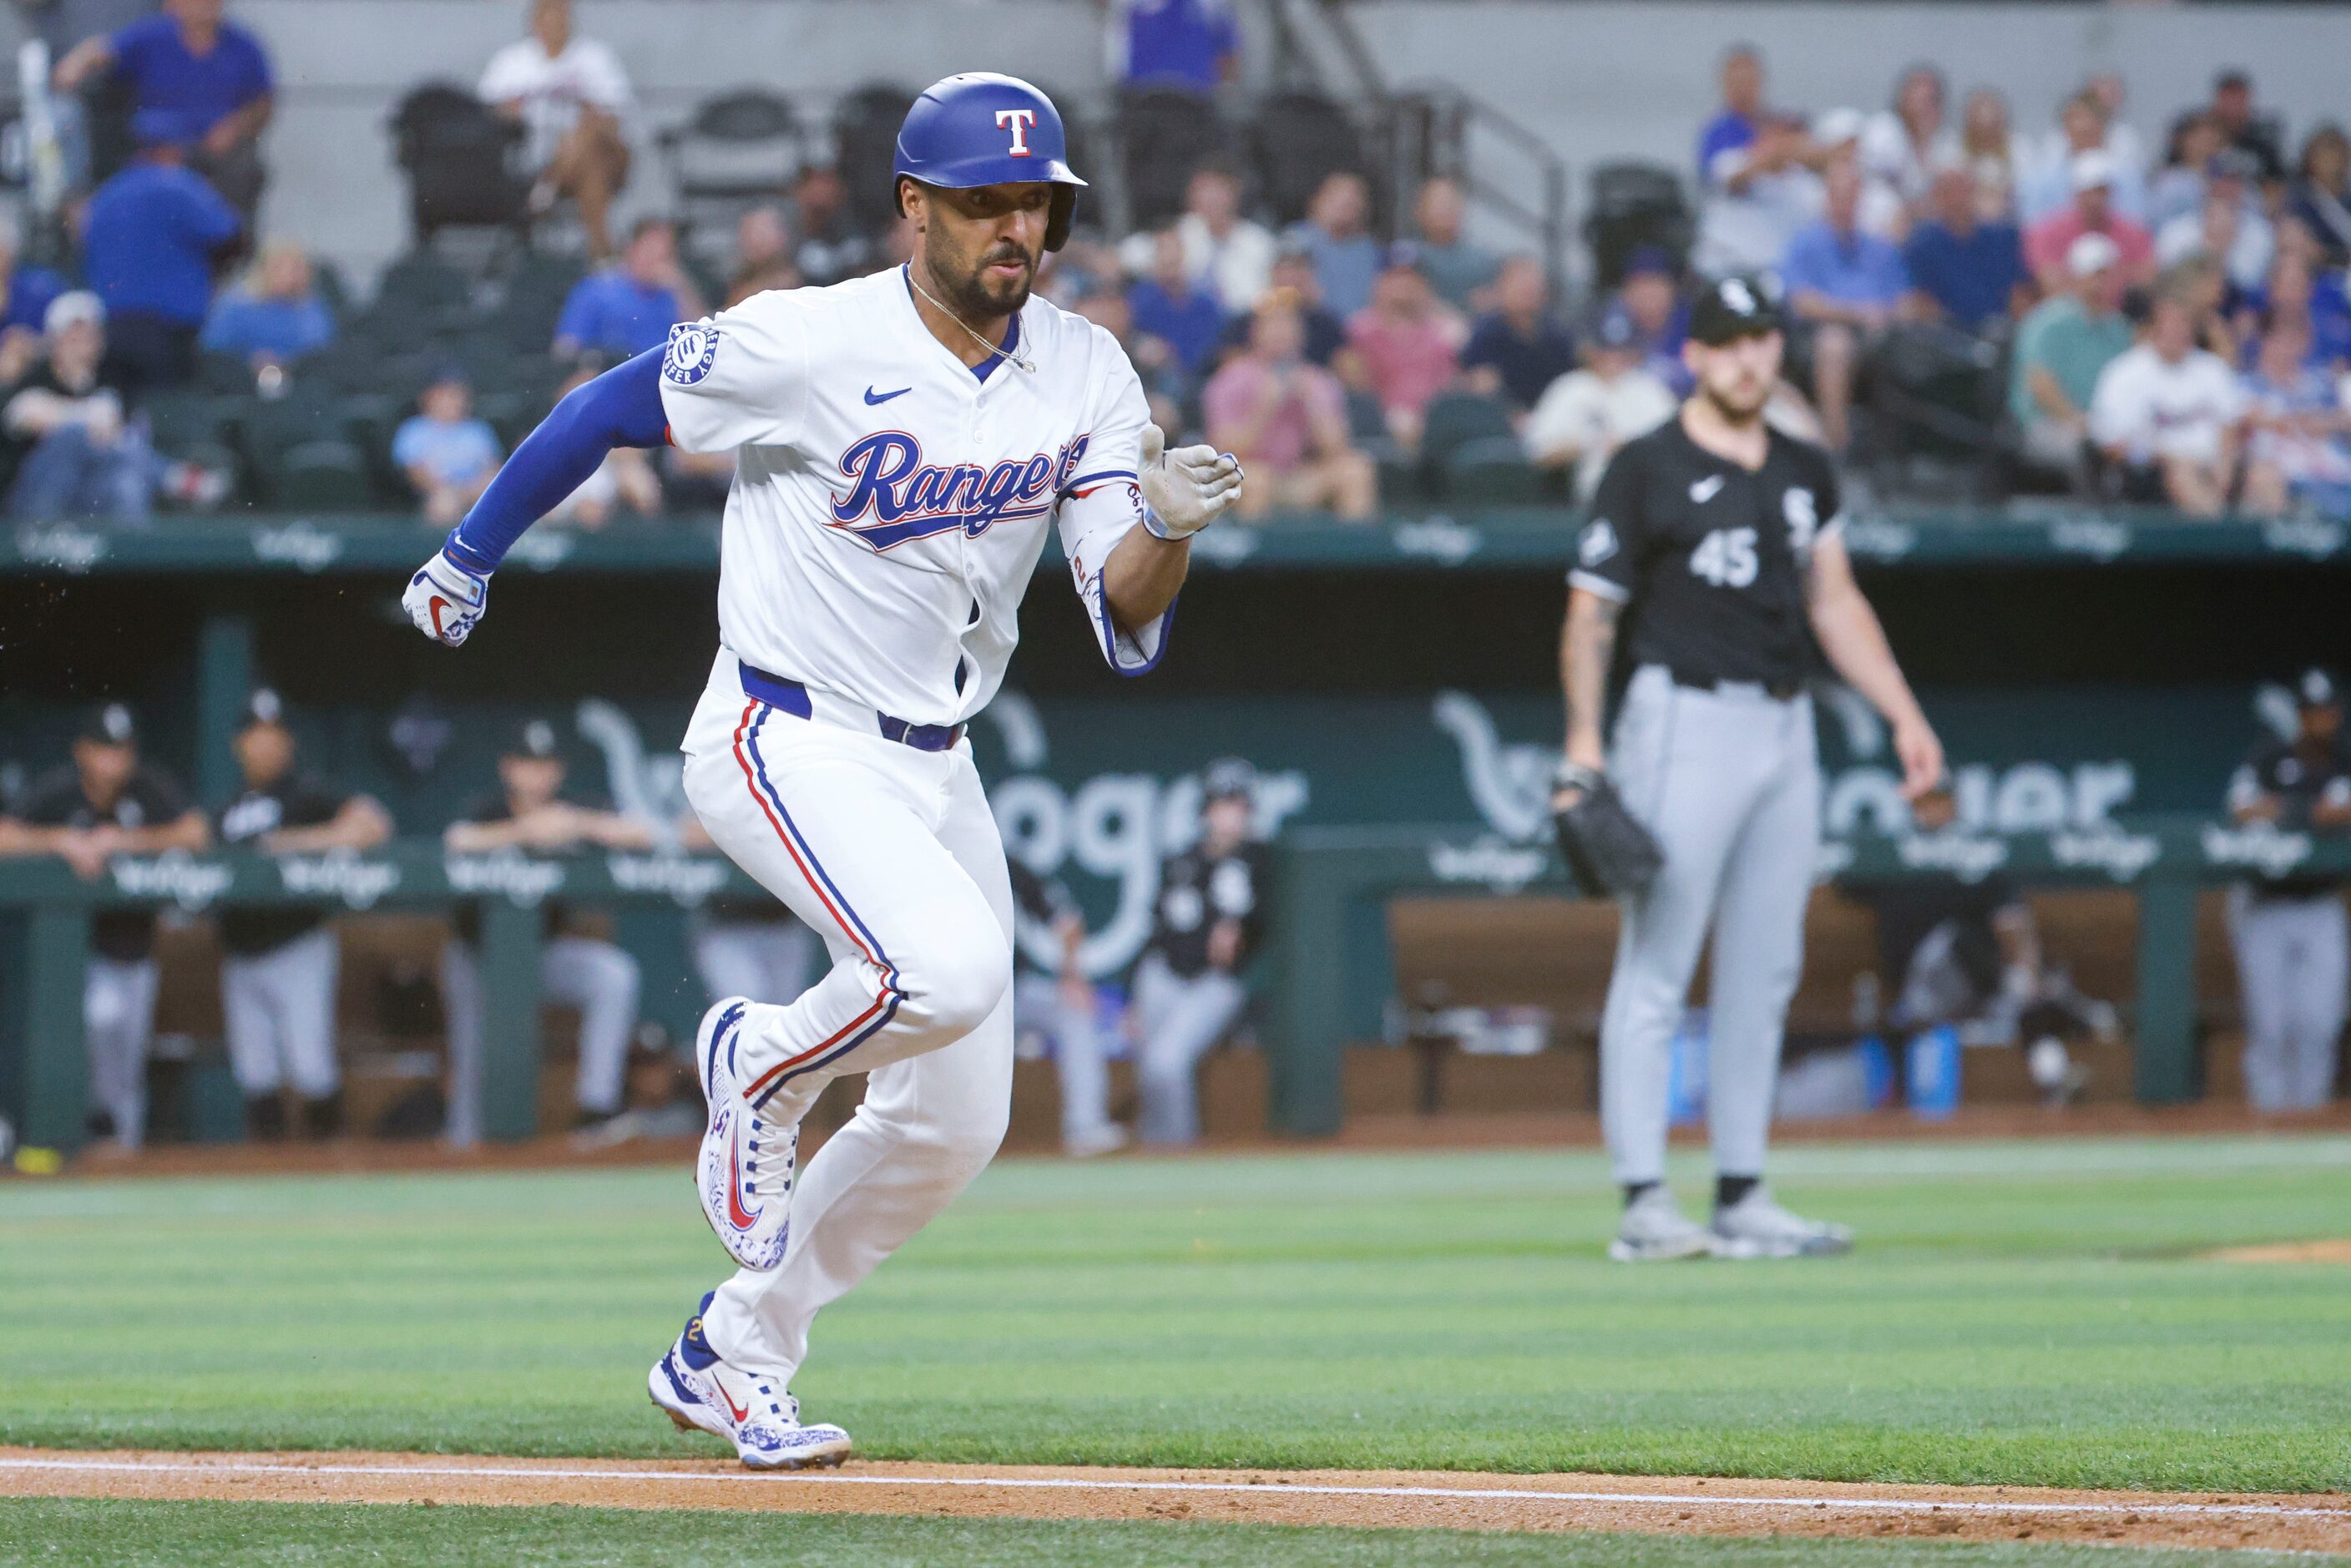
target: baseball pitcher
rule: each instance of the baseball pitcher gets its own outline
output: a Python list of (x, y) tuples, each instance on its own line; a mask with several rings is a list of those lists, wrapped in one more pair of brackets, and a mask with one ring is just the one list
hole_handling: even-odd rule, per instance
[[(1815, 1255), (1850, 1248), (1845, 1228), (1799, 1218), (1772, 1201), (1761, 1179), (1786, 1009), (1800, 977), (1803, 918), (1817, 856), (1821, 789), (1808, 683), (1821, 656), (1886, 716), (1912, 799), (1940, 778), (1942, 752), (1854, 578), (1842, 538), (1836, 476), (1824, 452), (1771, 429), (1761, 413), (1781, 372), (1780, 312), (1760, 282), (1734, 277), (1713, 285), (1695, 301), (1685, 357), (1697, 386), (1674, 419), (1619, 449), (1603, 477), (1579, 545), (1561, 651), (1568, 737), (1554, 799), (1563, 841), (1597, 845), (1596, 864), (1628, 868), (1607, 886), (1622, 897), (1621, 937), (1600, 1029), (1603, 1129), (1626, 1203), (1611, 1255), (1620, 1260)], [(1718, 1176), (1711, 1227), (1686, 1218), (1664, 1184), (1671, 1040), (1708, 928), (1713, 932), (1708, 1124)], [(1617, 852), (1618, 836), (1585, 823), (1596, 805), (1628, 816), (1654, 840), (1656, 854)], [(1630, 676), (1605, 749), (1601, 713), (1621, 629)]]
[[(802, 1424), (787, 1384), (807, 1355), (810, 1321), (921, 1228), (987, 1163), (1007, 1125), (1014, 1049), (1010, 1000), (1012, 903), (1004, 854), (965, 732), (998, 689), (1017, 639), (1016, 612), (1053, 526), (1104, 656), (1122, 674), (1144, 674), (1162, 657), (1193, 534), (1235, 502), (1243, 478), (1237, 462), (1203, 446), (1164, 454), (1134, 370), (1110, 334), (1030, 295), (1042, 256), (1065, 242), (1081, 181), (1068, 164), (1062, 120), (1044, 93), (1008, 76), (965, 73), (935, 83), (912, 107), (896, 144), (893, 194), (918, 237), (911, 264), (829, 287), (765, 292), (699, 323), (568, 396), (516, 455), (405, 594), (410, 614), (427, 633), (455, 646), (482, 618), (491, 572), (518, 535), (622, 444), (737, 454), (721, 545), (720, 650), (684, 741), (685, 794), (714, 841), (827, 941), (833, 967), (789, 1004), (731, 996), (705, 1015), (695, 1052), (710, 1113), (696, 1181), (705, 1216), (741, 1268), (705, 1301), (648, 1380), (653, 1399), (677, 1421), (726, 1437), (754, 1468), (839, 1463), (851, 1443), (838, 1426)], [(794, 1182), (798, 1125), (826, 1082), (869, 1073), (862, 1107)]]

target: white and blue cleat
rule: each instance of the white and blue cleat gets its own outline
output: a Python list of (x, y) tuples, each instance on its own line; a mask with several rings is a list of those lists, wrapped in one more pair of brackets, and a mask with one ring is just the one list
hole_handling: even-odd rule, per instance
[(705, 1014), (697, 1031), (695, 1061), (710, 1117), (699, 1150), (697, 1188), (705, 1217), (730, 1255), (744, 1268), (764, 1271), (779, 1266), (786, 1250), (799, 1127), (768, 1123), (742, 1097), (734, 1053), (749, 999), (736, 996), (720, 1000)]
[(796, 1397), (777, 1389), (771, 1379), (733, 1367), (716, 1354), (704, 1336), (703, 1320), (713, 1296), (707, 1293), (674, 1344), (651, 1370), (648, 1385), (653, 1402), (667, 1413), (680, 1430), (704, 1430), (732, 1442), (743, 1465), (755, 1469), (796, 1469), (838, 1466), (852, 1453), (852, 1439), (842, 1428), (828, 1424), (802, 1425)]

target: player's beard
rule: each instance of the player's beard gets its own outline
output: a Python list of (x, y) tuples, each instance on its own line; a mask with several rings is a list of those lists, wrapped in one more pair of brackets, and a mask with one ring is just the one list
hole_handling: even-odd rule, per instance
[(1770, 381), (1743, 375), (1730, 381), (1727, 386), (1719, 386), (1709, 380), (1700, 379), (1697, 388), (1698, 393), (1728, 427), (1742, 429), (1751, 425), (1761, 417), (1769, 402), (1772, 388)]
[[(996, 240), (978, 256), (967, 263), (949, 253), (940, 232), (935, 228), (925, 240), (925, 268), (938, 289), (942, 303), (968, 324), (1003, 318), (1018, 312), (1029, 299), (1036, 276), (1037, 258), (1008, 239)], [(988, 276), (988, 268), (1006, 260), (1019, 260), (1024, 267), (1016, 283), (997, 286)]]

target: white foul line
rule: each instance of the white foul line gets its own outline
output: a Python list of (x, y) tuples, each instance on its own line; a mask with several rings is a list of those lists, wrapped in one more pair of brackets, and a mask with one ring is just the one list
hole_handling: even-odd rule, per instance
[(121, 1473), (259, 1474), (268, 1475), (518, 1479), (687, 1483), (799, 1483), (806, 1485), (1174, 1492), (1384, 1498), (1430, 1498), (1458, 1501), (1568, 1502), (1719, 1508), (1771, 1508), (1842, 1511), (2290, 1518), (2351, 1523), (2351, 1509), (2266, 1504), (2150, 1502), (1989, 1501), (1854, 1497), (1783, 1497), (1301, 1483), (1228, 1482), (1060, 1478), (912, 1477), (804, 1472), (698, 1472), (549, 1468), (329, 1464), (311, 1465), (274, 1462), (0, 1458), (0, 1469)]

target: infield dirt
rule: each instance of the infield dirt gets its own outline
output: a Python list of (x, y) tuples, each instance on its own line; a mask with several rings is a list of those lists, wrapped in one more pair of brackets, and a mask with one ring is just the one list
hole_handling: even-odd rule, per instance
[(0, 1495), (344, 1503), (546, 1505), (1002, 1518), (1219, 1521), (1320, 1526), (1996, 1540), (2351, 1552), (2351, 1499), (2341, 1495), (2181, 1494), (1593, 1475), (1514, 1475), (1455, 1472), (1155, 1470), (854, 1461), (838, 1471), (758, 1476), (723, 1460), (601, 1461), (350, 1452), (200, 1453), (0, 1449)]

